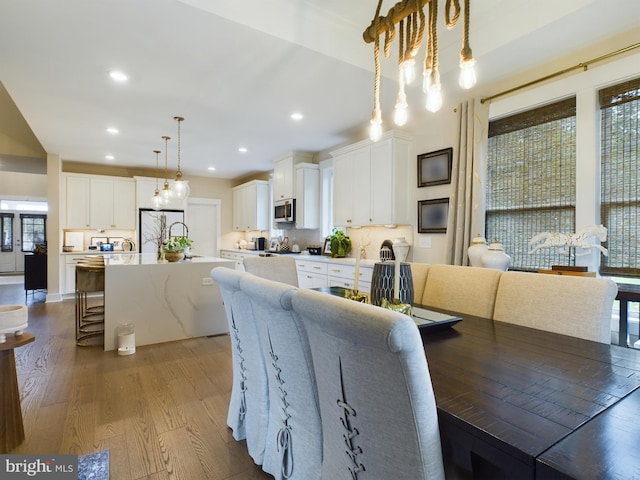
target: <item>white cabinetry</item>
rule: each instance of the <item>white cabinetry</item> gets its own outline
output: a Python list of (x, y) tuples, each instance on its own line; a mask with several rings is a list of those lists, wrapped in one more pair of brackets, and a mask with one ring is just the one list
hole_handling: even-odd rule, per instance
[(66, 228), (90, 228), (90, 213), (89, 209), (90, 203), (90, 181), (89, 177), (71, 176), (67, 176), (65, 184), (66, 192), (65, 191), (66, 209)]
[(90, 185), (90, 211), (91, 227), (98, 229), (135, 229), (136, 213), (136, 206), (135, 183), (133, 180), (101, 178), (91, 178)]
[(334, 225), (339, 226), (362, 226), (404, 224), (410, 223), (408, 203), (409, 195), (407, 186), (409, 182), (408, 167), (410, 160), (410, 137), (400, 132), (390, 131), (385, 134), (380, 141), (373, 143), (367, 140), (345, 147), (331, 153), (334, 158)]
[(319, 228), (320, 221), (319, 208), (319, 199), (320, 175), (319, 166), (315, 164), (305, 163), (300, 163), (295, 166), (295, 197), (296, 201), (295, 222), (296, 228), (301, 229), (314, 229)]
[(296, 259), (296, 263), (298, 278), (298, 283), (300, 288), (316, 288), (328, 286), (327, 277), (327, 263)]
[(255, 180), (238, 186), (232, 189), (233, 201), (233, 226), (234, 230), (244, 231), (251, 230), (269, 230), (269, 189), (268, 182), (264, 181)]
[(274, 201), (297, 198), (294, 167), (299, 163), (307, 162), (311, 162), (312, 158), (312, 154), (297, 152), (293, 152), (279, 159), (274, 162), (273, 189), (273, 197)]
[(235, 265), (235, 269), (239, 271), (245, 271), (243, 261), (245, 257), (253, 254), (247, 254), (237, 251), (221, 250), (220, 254), (221, 258), (228, 259), (234, 261)]
[[(355, 278), (355, 266), (335, 264), (329, 264), (327, 274), (328, 286), (338, 286), (346, 288), (353, 289)], [(358, 292), (369, 293), (371, 286), (372, 268), (361, 266), (359, 271)]]
[(65, 228), (124, 229), (128, 230), (135, 229), (136, 209), (136, 186), (134, 180), (92, 175), (67, 175), (65, 182), (66, 221), (64, 225)]
[(363, 226), (372, 224), (372, 219), (370, 215), (370, 198), (371, 194), (370, 173), (370, 146), (365, 146), (356, 150), (344, 153), (334, 158), (334, 226)]

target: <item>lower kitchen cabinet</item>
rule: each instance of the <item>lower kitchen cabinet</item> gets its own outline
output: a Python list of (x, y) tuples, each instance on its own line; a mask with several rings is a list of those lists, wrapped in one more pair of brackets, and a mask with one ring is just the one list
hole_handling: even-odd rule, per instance
[[(346, 288), (353, 289), (355, 280), (355, 266), (350, 265), (330, 264), (327, 271), (328, 286), (338, 286)], [(364, 267), (361, 265), (360, 267), (358, 283), (358, 292), (368, 293), (370, 292), (372, 272), (374, 270), (370, 267)]]
[(254, 255), (252, 254), (247, 254), (239, 252), (226, 250), (221, 250), (220, 255), (221, 258), (229, 259), (235, 261), (235, 269), (239, 271), (245, 271), (243, 262), (244, 258), (248, 255)]
[(319, 288), (328, 286), (327, 273), (327, 264), (320, 262), (301, 260), (296, 260), (299, 288)]

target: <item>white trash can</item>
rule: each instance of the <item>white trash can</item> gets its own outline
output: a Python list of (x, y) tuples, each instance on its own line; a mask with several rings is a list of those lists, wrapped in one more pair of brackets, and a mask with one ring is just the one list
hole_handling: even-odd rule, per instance
[(134, 325), (131, 323), (127, 323), (125, 324), (121, 324), (118, 326), (116, 331), (117, 337), (118, 355), (122, 356), (134, 354), (136, 349), (135, 344), (135, 336)]

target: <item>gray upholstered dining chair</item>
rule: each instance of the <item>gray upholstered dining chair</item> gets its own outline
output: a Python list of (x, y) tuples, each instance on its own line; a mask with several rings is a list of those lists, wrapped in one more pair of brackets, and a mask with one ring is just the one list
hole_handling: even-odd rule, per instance
[(292, 285), (298, 287), (298, 282), (297, 269), (295, 260), (292, 256), (281, 255), (277, 256), (262, 257), (258, 256), (253, 257), (245, 257), (243, 263), (246, 271), (260, 277)]
[(246, 274), (240, 282), (240, 287), (246, 296), (250, 298), (257, 324), (268, 375), (270, 402), (269, 420), (264, 459), (262, 468), (277, 479), (308, 480), (320, 480), (322, 461), (322, 434), (316, 384), (307, 336), (291, 305), (291, 297), (296, 287)]
[(334, 480), (373, 479), (444, 479), (444, 472), (435, 399), (424, 349), (418, 329), (411, 318), (401, 313), (300, 288), (293, 294), (292, 305), (304, 324), (309, 340), (319, 396), (323, 435), (323, 455), (322, 478)]
[(269, 414), (268, 382), (266, 368), (258, 336), (258, 332), (250, 301), (240, 288), (240, 281), (244, 273), (225, 267), (218, 267), (211, 270), (211, 277), (218, 283), (222, 296), (229, 326), (232, 354), (233, 379), (227, 421), (235, 440), (246, 440), (247, 449), (256, 464), (263, 465)]

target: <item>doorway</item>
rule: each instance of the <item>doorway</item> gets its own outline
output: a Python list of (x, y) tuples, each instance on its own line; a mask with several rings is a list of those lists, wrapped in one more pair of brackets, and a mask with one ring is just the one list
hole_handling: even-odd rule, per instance
[(186, 222), (189, 228), (189, 236), (193, 243), (192, 250), (194, 254), (204, 256), (218, 256), (220, 241), (220, 212), (221, 200), (217, 199), (195, 198), (189, 198), (186, 214)]
[[(24, 254), (33, 251), (36, 244), (46, 244), (46, 213), (41, 213), (36, 210), (46, 211), (47, 206), (46, 202), (11, 202), (4, 200), (0, 202), (0, 274), (12, 275), (24, 272)], [(26, 210), (36, 211), (33, 213), (21, 213)]]

